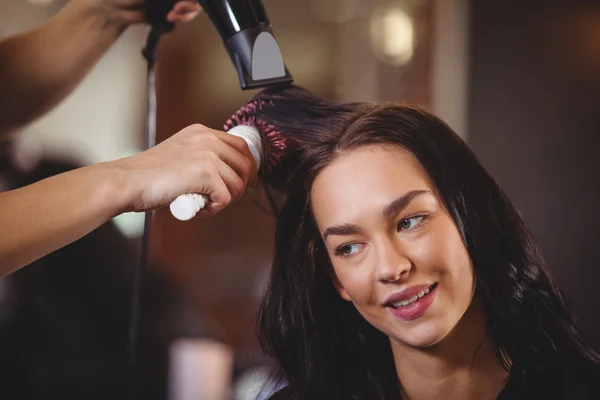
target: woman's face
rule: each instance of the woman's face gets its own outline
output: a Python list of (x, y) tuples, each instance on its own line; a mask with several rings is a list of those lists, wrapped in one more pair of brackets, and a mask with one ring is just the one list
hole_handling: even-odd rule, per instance
[(340, 156), (318, 174), (311, 191), (311, 198), (314, 215), (334, 268), (335, 276), (334, 282), (341, 296), (352, 303), (368, 322), (401, 344), (419, 348), (430, 346), (441, 341), (453, 330), (470, 305), (474, 292), (474, 273), (471, 261), (456, 226), (435, 192), (435, 188), (423, 168), (412, 154), (398, 146), (363, 146)]

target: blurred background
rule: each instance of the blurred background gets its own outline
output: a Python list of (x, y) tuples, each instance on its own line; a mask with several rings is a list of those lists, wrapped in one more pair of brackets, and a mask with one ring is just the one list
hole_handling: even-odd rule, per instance
[[(600, 109), (600, 3), (580, 0), (263, 0), (287, 65), (298, 84), (326, 97), (342, 100), (392, 100), (420, 105), (436, 113), (464, 137), (517, 206), (542, 247), (554, 276), (577, 314), (586, 337), (600, 351), (600, 325), (596, 311), (595, 284), (600, 277), (596, 240), (600, 239)], [(145, 399), (253, 399), (265, 397), (273, 388), (263, 388), (270, 364), (258, 347), (253, 323), (270, 263), (275, 220), (263, 209), (259, 191), (254, 191), (212, 219), (179, 222), (166, 210), (157, 211), (151, 239), (150, 268), (144, 295), (140, 350), (141, 397)], [(143, 221), (142, 215), (128, 214), (119, 217), (75, 243), (0, 281), (0, 374), (3, 394), (22, 399), (125, 399), (127, 336), (132, 277)], [(0, 190), (12, 189), (78, 166), (110, 160), (138, 152), (144, 145), (146, 68), (141, 53), (147, 29), (141, 26), (128, 29), (66, 102), (16, 135), (12, 146), (0, 145)], [(241, 91), (233, 66), (206, 14), (178, 28), (161, 41), (157, 75), (158, 115), (157, 133), (159, 142), (195, 121), (217, 128), (254, 93)], [(1, 0), (0, 5), (0, 38), (40, 25), (64, 6), (66, 0)]]

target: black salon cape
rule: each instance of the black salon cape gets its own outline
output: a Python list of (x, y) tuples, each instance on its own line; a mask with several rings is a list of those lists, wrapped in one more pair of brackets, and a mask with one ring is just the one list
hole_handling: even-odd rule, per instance
[(582, 375), (576, 371), (571, 374), (546, 371), (530, 378), (527, 383), (523, 384), (517, 383), (511, 378), (496, 400), (528, 400), (532, 399), (549, 400), (600, 400), (600, 380), (591, 381), (590, 378), (582, 379)]
[[(594, 382), (584, 382), (578, 377), (567, 377), (561, 373), (544, 372), (535, 377), (531, 377), (526, 384), (520, 384), (511, 378), (505, 387), (495, 400), (600, 400), (600, 381)], [(290, 400), (290, 394), (288, 388), (284, 388), (272, 395), (269, 400)], [(389, 399), (392, 400), (402, 400), (400, 399)]]

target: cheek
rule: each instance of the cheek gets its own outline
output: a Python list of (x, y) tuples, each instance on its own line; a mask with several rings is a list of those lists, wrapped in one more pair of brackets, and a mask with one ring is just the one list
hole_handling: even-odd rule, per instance
[(373, 279), (371, 279), (372, 274), (363, 267), (357, 266), (353, 266), (353, 268), (345, 267), (339, 267), (334, 264), (334, 272), (337, 279), (338, 289), (345, 291), (350, 298), (357, 306), (369, 303), (374, 294), (373, 287)]
[(456, 233), (447, 241), (445, 246), (440, 248), (440, 272), (444, 275), (447, 289), (451, 292), (452, 298), (461, 303), (470, 303), (474, 290), (474, 280), (475, 282), (474, 270), (469, 255), (458, 233)]
[(442, 279), (448, 279), (452, 281), (453, 285), (459, 285), (462, 287), (471, 287), (466, 285), (470, 285), (473, 281), (474, 277), (474, 273), (468, 253), (456, 228), (449, 217), (440, 222), (430, 233), (427, 237), (415, 244), (412, 249), (415, 265), (419, 265), (428, 270), (422, 272), (428, 272), (442, 277)]

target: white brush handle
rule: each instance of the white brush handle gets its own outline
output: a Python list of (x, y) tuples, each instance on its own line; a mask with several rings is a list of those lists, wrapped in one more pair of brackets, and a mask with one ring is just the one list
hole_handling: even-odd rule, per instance
[[(173, 216), (178, 219), (184, 221), (192, 219), (206, 204), (209, 198), (202, 194), (189, 193), (178, 196), (170, 205), (170, 209)], [(259, 132), (255, 127), (247, 125), (239, 125), (230, 129), (227, 133), (240, 137), (245, 140), (256, 164), (257, 170), (260, 166), (262, 148), (262, 144)]]

